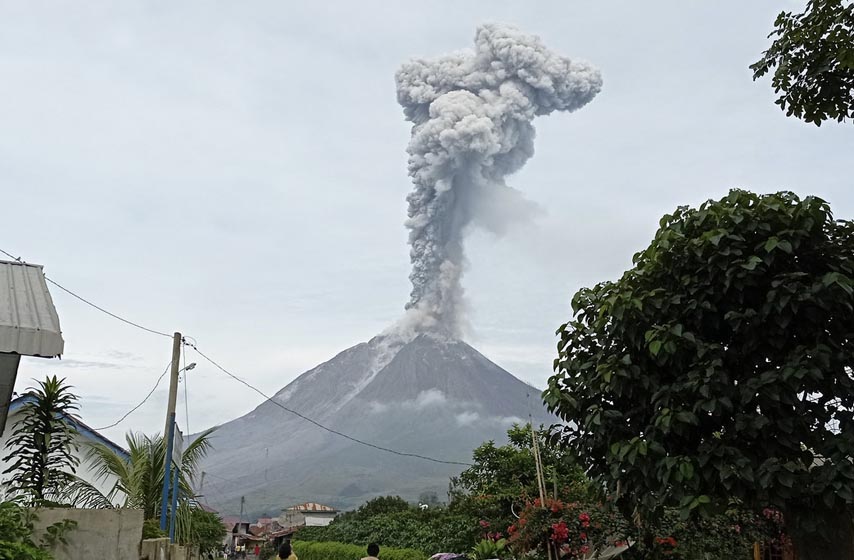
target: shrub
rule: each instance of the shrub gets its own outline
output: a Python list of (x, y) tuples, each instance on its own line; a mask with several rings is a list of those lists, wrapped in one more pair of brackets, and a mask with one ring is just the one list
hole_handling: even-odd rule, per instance
[[(366, 548), (362, 546), (333, 542), (317, 542), (295, 541), (291, 543), (295, 554), (302, 560), (361, 560), (366, 554)], [(384, 560), (426, 560), (427, 556), (419, 551), (409, 549), (381, 548), (380, 554)]]

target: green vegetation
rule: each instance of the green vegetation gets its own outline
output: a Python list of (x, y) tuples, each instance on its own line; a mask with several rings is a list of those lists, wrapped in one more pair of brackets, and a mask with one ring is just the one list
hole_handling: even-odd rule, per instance
[[(314, 542), (296, 541), (292, 543), (294, 552), (300, 560), (359, 560), (366, 556), (366, 545), (362, 546), (337, 542)], [(383, 560), (426, 560), (428, 556), (416, 550), (392, 548), (382, 546), (380, 554)]]
[(478, 534), (477, 520), (446, 508), (432, 508), (423, 511), (398, 497), (380, 497), (369, 501), (356, 511), (342, 514), (327, 527), (307, 527), (300, 530), (294, 537), (301, 541), (333, 541), (350, 544), (365, 545), (375, 541), (385, 547), (405, 548), (418, 550), (428, 555), (438, 552), (467, 550), (472, 547)]
[(726, 198), (692, 209), (684, 207), (663, 218), (651, 246), (634, 256), (635, 266), (618, 280), (578, 291), (572, 301), (575, 318), (560, 328), (560, 353), (543, 400), (567, 423), (556, 437), (615, 498), (625, 514), (640, 519), (646, 531), (644, 543), (651, 546), (667, 506), (678, 509), (681, 519), (722, 513), (736, 504), (755, 513), (768, 506), (783, 513), (786, 529), (798, 546), (800, 558), (854, 558), (851, 513), (854, 496), (854, 378), (851, 374), (854, 352), (850, 342), (854, 327), (854, 223), (834, 220), (827, 203), (813, 196), (802, 200), (790, 192), (762, 196), (734, 189)]
[(52, 556), (48, 551), (58, 544), (67, 544), (66, 537), (67, 533), (75, 528), (76, 524), (72, 521), (64, 520), (47, 527), (45, 533), (37, 543), (33, 539), (33, 524), (39, 518), (36, 510), (26, 508), (13, 501), (0, 502), (0, 560), (52, 560)]
[(829, 118), (841, 122), (847, 118), (854, 118), (854, 4), (846, 0), (809, 0), (804, 12), (794, 15), (790, 12), (780, 12), (775, 22), (775, 27), (770, 36), (776, 38), (760, 60), (750, 66), (756, 80), (776, 68), (772, 75), (772, 85), (776, 93), (782, 92), (776, 102), (787, 114), (819, 126)]
[(6, 445), (10, 452), (3, 458), (10, 466), (2, 473), (12, 475), (7, 483), (7, 490), (10, 496), (19, 497), (25, 505), (37, 507), (65, 501), (69, 488), (74, 486), (76, 481), (74, 474), (79, 462), (76, 454), (78, 450), (74, 440), (76, 431), (69, 421), (78, 409), (76, 397), (64, 380), (53, 375), (27, 389), (25, 396), (32, 397), (22, 407), (21, 418), (14, 426), (12, 434)]
[[(122, 497), (122, 507), (141, 509), (149, 525), (159, 527), (159, 519), (165, 470), (166, 443), (162, 435), (148, 436), (131, 432), (126, 435), (126, 444), (129, 453), (128, 457), (117, 454), (114, 450), (102, 444), (92, 445), (89, 455), (96, 465), (96, 475), (105, 481), (114, 476), (117, 482), (103, 499), (108, 504)], [(198, 473), (198, 465), (210, 448), (211, 429), (200, 434), (186, 447), (182, 456), (181, 473), (179, 479), (179, 502), (175, 535), (176, 541), (182, 544), (198, 544), (204, 550), (212, 550), (220, 541), (225, 529), (216, 517), (198, 508), (193, 500), (192, 482)]]

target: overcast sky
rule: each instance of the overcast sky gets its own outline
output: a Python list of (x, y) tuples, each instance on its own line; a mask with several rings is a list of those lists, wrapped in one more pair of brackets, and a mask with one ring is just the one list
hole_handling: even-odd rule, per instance
[[(763, 192), (787, 189), (828, 199), (839, 218), (854, 218), (851, 164), (854, 130), (850, 124), (815, 127), (787, 118), (774, 104), (769, 81), (753, 82), (747, 66), (759, 57), (778, 10), (799, 9), (804, 2), (447, 2), (22, 2), (0, 0), (0, 169), (4, 214), (0, 227), (0, 247), (44, 267), (47, 275), (111, 311), (155, 329), (192, 335), (206, 354), (271, 394), (307, 369), (380, 332), (399, 317), (409, 292), (404, 196), (410, 191), (405, 150), (410, 131), (395, 100), (394, 71), (409, 57), (438, 55), (470, 46), (478, 23), (502, 21), (536, 34), (555, 51), (596, 64), (605, 78), (601, 95), (576, 114), (556, 114), (537, 121), (536, 153), (525, 168), (507, 181), (543, 209), (538, 219), (499, 238), (474, 231), (466, 241), (470, 266), (463, 280), (471, 306), (469, 343), (519, 377), (542, 388), (555, 358), (554, 329), (569, 316), (569, 298), (578, 288), (618, 276), (651, 238), (663, 213), (742, 187)], [(22, 359), (17, 390), (52, 372), (68, 378), (81, 396), (83, 420), (95, 428), (114, 421), (146, 395), (169, 361), (171, 341), (121, 324), (51, 287), (67, 344), (63, 360)], [(236, 417), (259, 405), (261, 398), (189, 353), (186, 360), (200, 362), (189, 378), (189, 427), (192, 432)], [(120, 441), (125, 430), (162, 431), (167, 385), (165, 381), (150, 401), (107, 435)], [(178, 420), (186, 425), (182, 387)]]

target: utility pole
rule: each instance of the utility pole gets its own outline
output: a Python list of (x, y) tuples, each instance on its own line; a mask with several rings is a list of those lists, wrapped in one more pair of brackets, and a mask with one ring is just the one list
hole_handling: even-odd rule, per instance
[(167, 444), (167, 448), (164, 467), (164, 479), (162, 495), (160, 518), (160, 530), (167, 531), (167, 507), (169, 499), (170, 475), (174, 437), (175, 413), (180, 368), (179, 367), (182, 337), (179, 332), (174, 332), (173, 340), (170, 385), (164, 434)]

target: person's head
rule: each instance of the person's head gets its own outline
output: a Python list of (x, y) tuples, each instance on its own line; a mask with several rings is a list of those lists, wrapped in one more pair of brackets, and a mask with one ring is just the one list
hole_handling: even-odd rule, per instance
[(292, 550), (290, 541), (285, 541), (280, 547), (278, 551), (278, 555), (280, 559), (285, 560), (292, 554)]
[(375, 557), (377, 557), (380, 549), (377, 543), (370, 543), (367, 548), (367, 550), (368, 556)]

